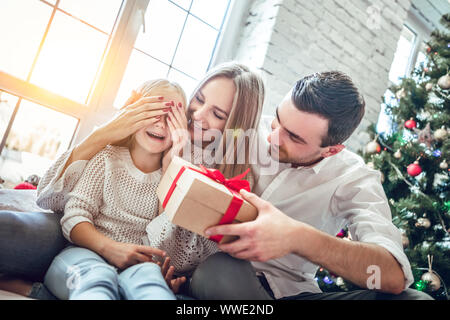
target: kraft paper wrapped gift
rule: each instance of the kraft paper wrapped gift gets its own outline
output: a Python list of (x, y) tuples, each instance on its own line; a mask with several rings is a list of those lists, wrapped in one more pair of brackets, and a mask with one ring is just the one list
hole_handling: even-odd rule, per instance
[[(248, 181), (241, 181), (245, 173), (231, 179), (224, 179), (222, 174), (217, 170), (200, 168), (179, 157), (174, 157), (163, 176), (157, 189), (157, 194), (162, 206), (172, 223), (199, 234), (205, 237), (204, 231), (209, 227), (220, 224), (237, 223), (254, 220), (258, 214), (256, 208), (241, 197), (238, 191), (244, 184), (249, 191)], [(237, 237), (217, 235), (208, 239), (221, 243), (226, 243), (235, 240)]]

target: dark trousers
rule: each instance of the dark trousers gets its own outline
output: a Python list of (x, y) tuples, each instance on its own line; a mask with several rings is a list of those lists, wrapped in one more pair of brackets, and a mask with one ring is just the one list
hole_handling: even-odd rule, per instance
[[(273, 299), (273, 295), (264, 278), (257, 277), (250, 262), (243, 260), (236, 259), (224, 253), (216, 253), (204, 261), (196, 270), (192, 276), (190, 284), (190, 295), (197, 299), (222, 300), (269, 300)], [(308, 293), (302, 293), (295, 296), (283, 298), (283, 300), (433, 300), (429, 295), (412, 289), (408, 289), (397, 295), (379, 292), (372, 290), (359, 290), (348, 292)]]

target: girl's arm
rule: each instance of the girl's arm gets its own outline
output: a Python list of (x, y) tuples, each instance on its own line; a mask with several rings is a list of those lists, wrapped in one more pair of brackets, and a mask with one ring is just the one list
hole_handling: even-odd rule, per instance
[(147, 262), (153, 262), (153, 256), (156, 255), (163, 257), (165, 256), (165, 252), (155, 248), (139, 245), (117, 242), (109, 238), (98, 231), (95, 226), (88, 222), (81, 222), (71, 229), (70, 236), (72, 242), (77, 245), (92, 250), (107, 260), (111, 264), (120, 269), (125, 269), (130, 266), (138, 263)]

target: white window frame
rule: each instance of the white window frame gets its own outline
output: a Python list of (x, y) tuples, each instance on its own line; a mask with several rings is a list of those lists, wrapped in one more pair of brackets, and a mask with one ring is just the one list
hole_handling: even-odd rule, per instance
[[(404, 25), (412, 31), (415, 35), (415, 37), (412, 50), (411, 50), (409, 58), (408, 65), (405, 75), (408, 78), (414, 69), (421, 47), (422, 43), (429, 41), (431, 34), (433, 30), (423, 22), (422, 18), (420, 18), (417, 12), (413, 10), (409, 10), (407, 18)], [(395, 84), (389, 80), (389, 87)]]
[[(410, 53), (407, 70), (404, 76), (410, 77), (411, 73), (415, 68), (415, 67), (419, 52), (420, 52), (422, 43), (430, 41), (431, 34), (433, 30), (430, 26), (423, 22), (423, 18), (420, 17), (418, 12), (414, 10), (409, 10), (407, 18), (404, 25), (412, 31), (415, 35), (413, 47)], [(384, 104), (382, 104), (379, 116), (376, 125), (378, 130), (379, 125), (385, 121), (390, 122), (392, 120), (387, 120), (387, 115), (384, 113), (385, 109)], [(393, 86), (397, 85), (389, 79), (388, 82), (388, 86), (386, 92)]]
[[(19, 102), (23, 99), (29, 100), (33, 102), (44, 106), (56, 111), (73, 117), (79, 119), (79, 124), (73, 135), (71, 145), (79, 143), (86, 136), (90, 133), (95, 126), (111, 117), (113, 111), (111, 106), (126, 68), (127, 63), (132, 49), (142, 23), (142, 16), (141, 11), (145, 12), (150, 0), (125, 0), (123, 5), (116, 25), (111, 35), (111, 39), (106, 50), (106, 54), (104, 59), (92, 93), (90, 95), (87, 104), (83, 104), (49, 91), (31, 83), (4, 72), (0, 71), (0, 89), (15, 96), (19, 97)], [(9, 134), (9, 130), (6, 131), (5, 137)], [(55, 8), (52, 14), (56, 12)]]

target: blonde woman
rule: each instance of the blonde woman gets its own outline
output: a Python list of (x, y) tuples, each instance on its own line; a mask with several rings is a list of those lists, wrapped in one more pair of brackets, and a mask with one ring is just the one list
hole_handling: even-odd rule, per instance
[[(202, 155), (191, 159), (194, 163), (204, 162), (204, 152), (211, 143), (209, 132), (215, 131), (226, 132), (227, 129), (240, 130), (256, 129), (260, 118), (264, 97), (264, 86), (260, 77), (245, 66), (235, 63), (228, 63), (212, 69), (200, 83), (189, 101), (187, 129), (192, 143), (192, 155)], [(155, 116), (165, 114), (165, 105), (168, 101), (163, 97), (141, 97), (136, 93), (130, 105), (124, 108), (120, 114), (110, 122), (95, 131), (77, 146), (63, 154), (45, 174), (38, 187), (38, 204), (42, 207), (61, 213), (74, 186), (79, 179), (88, 161), (108, 144), (113, 144), (127, 137), (150, 123)], [(8, 213), (0, 215), (1, 225), (5, 226), (5, 239), (17, 238), (21, 234), (27, 234), (30, 238), (13, 240), (15, 250), (0, 250), (3, 255), (1, 261), (7, 261), (1, 268), (0, 272), (20, 275), (32, 275), (32, 280), (40, 280), (51, 261), (64, 245), (60, 230), (57, 226), (58, 215), (47, 215), (32, 216), (33, 222), (28, 224), (28, 220)], [(4, 288), (35, 297), (46, 296), (46, 288), (36, 282), (31, 288), (28, 282), (15, 281), (7, 287), (8, 283), (2, 283)], [(246, 154), (246, 162), (242, 164), (233, 162), (233, 158), (226, 163), (214, 161), (205, 164), (209, 167), (221, 169), (228, 178), (250, 167)], [(173, 154), (180, 154), (184, 148), (183, 143), (176, 143), (177, 147), (167, 154), (163, 162), (167, 164)], [(231, 140), (223, 137), (211, 142), (217, 142), (226, 150), (226, 142)], [(246, 142), (245, 149), (249, 150), (250, 146)], [(53, 237), (44, 237), (45, 233)], [(187, 138), (180, 136), (180, 141)], [(238, 157), (236, 151), (233, 157)], [(24, 256), (21, 252), (28, 252)], [(25, 270), (24, 265), (28, 266)]]
[[(256, 138), (254, 129), (259, 122), (264, 96), (264, 87), (261, 79), (244, 66), (237, 64), (227, 64), (210, 71), (196, 89), (191, 98), (187, 113), (188, 124), (186, 128), (191, 138), (191, 144), (177, 143), (170, 154), (166, 155), (164, 162), (170, 162), (170, 157), (176, 154), (195, 164), (199, 164), (218, 169), (228, 178), (235, 176), (250, 168), (250, 148)], [(216, 243), (183, 228), (173, 225), (163, 213), (152, 221), (147, 228), (148, 235), (144, 240), (148, 245), (162, 249), (167, 252), (175, 269), (175, 274), (179, 275), (190, 276), (197, 266), (209, 256), (218, 251)], [(251, 171), (247, 177), (252, 187), (254, 180)], [(244, 139), (243, 134), (247, 134), (248, 140)]]

